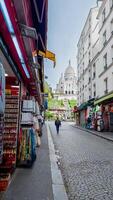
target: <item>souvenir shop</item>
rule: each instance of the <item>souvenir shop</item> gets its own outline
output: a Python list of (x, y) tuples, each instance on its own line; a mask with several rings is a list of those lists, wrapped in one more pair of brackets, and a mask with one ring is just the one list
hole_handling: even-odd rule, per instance
[[(23, 84), (21, 77), (18, 71), (15, 70), (15, 65), (9, 56), (8, 60), (7, 57), (1, 49), (0, 52), (0, 191), (5, 191), (11, 179), (12, 174), (17, 166), (24, 166), (31, 167), (36, 158), (36, 150), (37, 138), (37, 134), (34, 127), (34, 116), (35, 118), (35, 123), (40, 112), (39, 105), (33, 96), (31, 96), (29, 92), (26, 88), (25, 84)], [(37, 130), (40, 127), (38, 126)]]
[(89, 103), (81, 105), (76, 112), (76, 121), (77, 125), (79, 125), (86, 128), (95, 130), (99, 132), (105, 131), (108, 132), (110, 131), (111, 133), (113, 130), (113, 93), (112, 93), (107, 96), (101, 98), (97, 100), (95, 100)]
[(15, 0), (7, 0), (9, 1), (2, 0), (0, 3), (1, 8), (0, 17), (0, 22), (1, 26), (0, 31), (0, 191), (5, 190), (14, 171), (17, 166), (24, 166), (31, 167), (36, 158), (36, 145), (39, 138), (39, 134), (40, 128), (38, 122), (38, 116), (40, 113), (43, 106), (43, 98), (40, 93), (43, 93), (44, 68), (43, 57), (48, 58), (55, 62), (55, 55), (48, 51), (46, 53), (47, 45), (47, 22), (48, 0), (35, 1), (19, 1), (19, 3)]
[(100, 108), (99, 109), (103, 123), (103, 130), (106, 131), (113, 131), (113, 93), (110, 93), (112, 94), (108, 94), (107, 96), (101, 98), (96, 101), (95, 100), (95, 104), (96, 108)]

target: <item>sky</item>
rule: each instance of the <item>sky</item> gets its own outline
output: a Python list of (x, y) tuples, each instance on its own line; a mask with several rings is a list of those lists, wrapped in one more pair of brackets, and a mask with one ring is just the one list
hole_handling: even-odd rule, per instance
[(77, 44), (82, 30), (88, 15), (90, 8), (96, 6), (96, 0), (48, 0), (48, 21), (47, 42), (47, 46), (48, 50), (52, 51), (56, 56), (56, 65), (54, 69), (53, 66), (53, 62), (50, 61), (46, 59), (45, 62), (45, 73), (48, 77), (47, 81), (52, 88), (55, 89), (59, 79), (60, 75), (65, 72), (66, 67), (68, 67), (69, 60), (71, 60), (71, 65), (74, 69), (76, 73), (77, 71), (77, 63), (76, 59), (77, 53)]

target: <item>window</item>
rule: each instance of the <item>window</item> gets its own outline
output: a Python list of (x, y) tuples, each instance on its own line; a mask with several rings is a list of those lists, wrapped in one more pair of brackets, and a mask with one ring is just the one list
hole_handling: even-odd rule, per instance
[(93, 80), (95, 78), (96, 74), (96, 67), (94, 62), (93, 67)]
[(83, 48), (83, 58), (84, 56), (84, 46)]
[(104, 79), (105, 86), (105, 90), (104, 93), (107, 94), (108, 92), (108, 78)]
[(104, 24), (106, 17), (106, 10), (104, 9), (102, 13), (102, 21)]
[(89, 33), (89, 48), (91, 44), (90, 41), (91, 38)]
[(89, 77), (89, 84), (91, 81), (91, 77)]
[(74, 91), (72, 89), (72, 94), (74, 94)]
[(82, 95), (82, 102), (84, 102), (84, 92)]
[(93, 79), (95, 79), (96, 74), (94, 70), (93, 75)]
[(89, 96), (89, 101), (91, 98), (91, 96)]
[(89, 53), (89, 64), (90, 62), (90, 51)]
[(91, 16), (89, 19), (89, 25), (91, 22)]
[(106, 30), (103, 34), (103, 46), (107, 45), (106, 44), (106, 40), (107, 42), (106, 37)]
[(113, 44), (111, 47), (111, 62), (113, 62)]
[(65, 91), (65, 94), (67, 94), (67, 91)]
[(113, 0), (110, 0), (110, 7), (112, 10), (113, 6)]
[(70, 95), (70, 90), (69, 93)]
[(94, 97), (96, 97), (96, 91), (94, 91)]
[(93, 89), (94, 93), (93, 94), (95, 98), (96, 96), (96, 86), (94, 82), (93, 87)]
[(113, 20), (112, 18), (110, 26), (112, 36), (113, 34)]
[(106, 53), (103, 58), (104, 64), (104, 70), (108, 69), (107, 68), (107, 53)]

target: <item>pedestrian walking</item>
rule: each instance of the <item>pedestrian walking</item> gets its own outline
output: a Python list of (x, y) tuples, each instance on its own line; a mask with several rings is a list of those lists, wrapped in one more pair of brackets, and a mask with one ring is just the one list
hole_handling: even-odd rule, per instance
[(59, 134), (59, 127), (61, 126), (61, 122), (57, 116), (57, 120), (56, 118), (55, 123), (57, 134)]

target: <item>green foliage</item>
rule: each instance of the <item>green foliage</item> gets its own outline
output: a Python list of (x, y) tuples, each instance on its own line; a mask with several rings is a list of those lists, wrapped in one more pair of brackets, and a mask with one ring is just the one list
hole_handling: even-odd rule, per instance
[(62, 99), (61, 101), (61, 105), (64, 106), (64, 103)]
[(73, 99), (74, 100), (68, 100), (68, 103), (71, 108), (75, 108), (73, 107), (77, 105), (77, 101)]
[(47, 82), (45, 82), (44, 85), (44, 93), (47, 93), (48, 95), (48, 100), (53, 98), (52, 97), (52, 95), (53, 97), (52, 92)]
[(46, 111), (45, 114), (46, 119), (50, 119), (49, 120), (54, 118), (54, 114), (52, 112), (48, 111)]
[(48, 108), (50, 109), (55, 108), (59, 108), (64, 107), (63, 100), (49, 99), (48, 104)]

